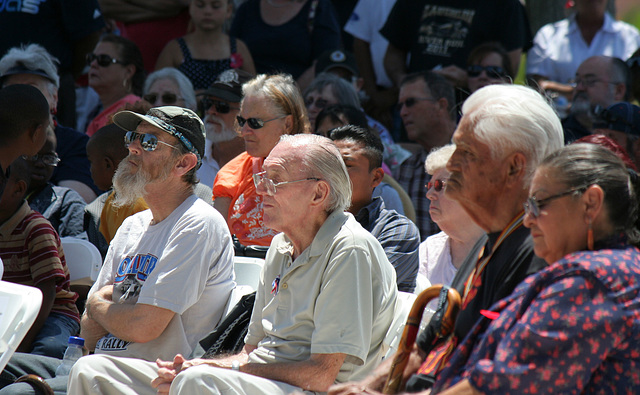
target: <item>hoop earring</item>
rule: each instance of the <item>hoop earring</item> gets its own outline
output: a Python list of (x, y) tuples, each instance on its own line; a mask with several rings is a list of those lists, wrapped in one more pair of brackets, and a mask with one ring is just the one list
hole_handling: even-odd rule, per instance
[(587, 246), (588, 250), (594, 250), (594, 239), (592, 226), (592, 222), (593, 221), (589, 220), (588, 228), (587, 241)]

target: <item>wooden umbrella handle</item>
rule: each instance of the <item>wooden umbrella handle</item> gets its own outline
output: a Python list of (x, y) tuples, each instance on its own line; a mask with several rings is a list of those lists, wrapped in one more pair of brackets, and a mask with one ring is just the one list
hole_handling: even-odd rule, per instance
[[(393, 363), (383, 391), (384, 394), (395, 394), (399, 391), (403, 376), (403, 373), (406, 366), (418, 333), (419, 328), (426, 305), (435, 298), (439, 297), (440, 293), (444, 286), (441, 283), (430, 287), (421, 292), (417, 297), (410, 311)], [(439, 337), (446, 336), (452, 332), (461, 302), (460, 294), (454, 288), (448, 288), (447, 295), (448, 302), (446, 310), (441, 321)]]

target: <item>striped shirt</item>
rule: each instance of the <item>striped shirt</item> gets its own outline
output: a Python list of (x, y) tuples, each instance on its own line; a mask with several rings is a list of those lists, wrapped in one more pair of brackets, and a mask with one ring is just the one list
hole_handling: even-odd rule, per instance
[(79, 315), (75, 303), (78, 295), (70, 290), (70, 279), (59, 237), (51, 225), (42, 215), (31, 209), (25, 200), (21, 206), (12, 217), (0, 226), (0, 256), (4, 265), (4, 271), (3, 280), (24, 285), (34, 286), (51, 279), (56, 279), (56, 296), (51, 311), (62, 314), (79, 322)]
[(426, 240), (426, 238), (440, 231), (437, 225), (431, 220), (429, 212), (430, 201), (426, 196), (427, 191), (425, 185), (430, 181), (431, 177), (425, 170), (425, 161), (428, 153), (423, 148), (419, 152), (414, 154), (399, 165), (395, 170), (393, 176), (408, 194), (414, 206), (416, 214), (416, 223), (420, 231), (421, 240)]
[(356, 216), (356, 220), (378, 240), (382, 246), (388, 259), (396, 271), (398, 291), (414, 292), (419, 266), (419, 255), (418, 248), (420, 244), (420, 238), (418, 230), (411, 220), (393, 210), (386, 210), (383, 200), (379, 197), (375, 197), (370, 204), (362, 208)]

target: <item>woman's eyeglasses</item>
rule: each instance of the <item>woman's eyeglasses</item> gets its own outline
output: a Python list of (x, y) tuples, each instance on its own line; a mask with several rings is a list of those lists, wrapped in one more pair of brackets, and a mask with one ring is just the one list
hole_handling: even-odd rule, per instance
[(281, 119), (287, 116), (288, 115), (285, 115), (274, 118), (267, 120), (263, 120), (259, 118), (250, 118), (246, 119), (243, 117), (238, 115), (236, 118), (239, 126), (242, 128), (247, 123), (248, 123), (249, 127), (254, 130), (262, 128), (265, 124), (274, 120)]
[(283, 185), (300, 182), (313, 180), (314, 181), (321, 181), (321, 179), (314, 177), (310, 177), (298, 180), (278, 182), (274, 182), (274, 181), (266, 177), (266, 172), (264, 171), (252, 175), (256, 189), (258, 188), (260, 184), (263, 184), (268, 195), (270, 196), (274, 196), (277, 190), (276, 188)]
[(156, 150), (159, 142), (160, 143), (175, 149), (179, 149), (178, 147), (162, 141), (158, 139), (155, 135), (149, 134), (140, 133), (133, 131), (127, 131), (124, 138), (125, 146), (127, 147), (131, 144), (137, 139), (139, 139), (141, 147), (146, 151), (150, 152)]
[(525, 214), (530, 214), (533, 218), (538, 218), (541, 213), (541, 209), (547, 204), (554, 200), (558, 199), (565, 196), (584, 191), (588, 187), (582, 187), (580, 188), (574, 188), (564, 192), (539, 200), (535, 196), (529, 197), (523, 205)]
[(425, 186), (428, 192), (432, 187), (437, 192), (441, 192), (444, 188), (446, 184), (447, 179), (435, 179), (437, 180), (429, 181)]
[(182, 97), (178, 96), (174, 93), (170, 92), (165, 92), (161, 94), (155, 93), (149, 93), (143, 96), (143, 99), (152, 104), (156, 103), (159, 96), (163, 104), (169, 104), (167, 105), (175, 104), (177, 101), (182, 99)]
[(55, 152), (51, 154), (38, 154), (34, 156), (23, 155), (22, 158), (27, 161), (35, 163), (39, 160), (44, 164), (48, 166), (55, 167), (58, 165), (61, 160)]
[(228, 102), (211, 99), (206, 97), (201, 100), (202, 106), (204, 112), (207, 112), (212, 105), (218, 113), (223, 114), (228, 114), (232, 109), (235, 110), (240, 109), (237, 107), (231, 107)]
[(467, 68), (467, 72), (469, 77), (478, 77), (482, 71), (485, 71), (488, 77), (496, 79), (504, 78), (508, 75), (505, 69), (499, 66), (488, 66), (472, 65)]
[(124, 65), (124, 62), (118, 60), (109, 56), (110, 55), (103, 54), (97, 55), (93, 53), (86, 54), (86, 63), (89, 67), (93, 61), (96, 60), (98, 65), (102, 67), (107, 67), (111, 65), (116, 63)]

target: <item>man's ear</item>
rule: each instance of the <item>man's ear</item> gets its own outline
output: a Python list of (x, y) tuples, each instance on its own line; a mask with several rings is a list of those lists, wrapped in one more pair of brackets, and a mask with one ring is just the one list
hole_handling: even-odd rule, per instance
[(384, 176), (384, 170), (380, 167), (379, 167), (372, 170), (372, 180), (371, 187), (374, 188), (378, 186), (382, 181)]
[(623, 101), (625, 97), (627, 88), (625, 84), (623, 83), (617, 83), (619, 84), (615, 84), (614, 91), (614, 97), (616, 101)]
[(115, 171), (116, 167), (115, 163), (112, 158), (111, 158), (108, 156), (104, 156), (103, 159), (103, 163), (105, 168), (111, 170)]
[(325, 180), (321, 180), (316, 183), (316, 187), (314, 190), (314, 194), (312, 198), (311, 205), (314, 206), (324, 206), (329, 197), (330, 189), (328, 184)]
[(510, 155), (507, 159), (508, 172), (507, 175), (507, 182), (510, 183), (520, 182), (520, 180), (524, 177), (526, 170), (526, 164), (527, 162), (525, 156), (520, 152), (515, 152)]
[(28, 186), (26, 181), (24, 180), (19, 180), (14, 183), (14, 187), (12, 192), (15, 198), (20, 199), (24, 198), (27, 192), (27, 190)]
[(180, 177), (190, 171), (191, 169), (196, 167), (197, 163), (197, 159), (196, 155), (192, 153), (189, 153), (184, 155), (179, 159), (175, 165), (174, 170), (178, 171), (177, 172)]

